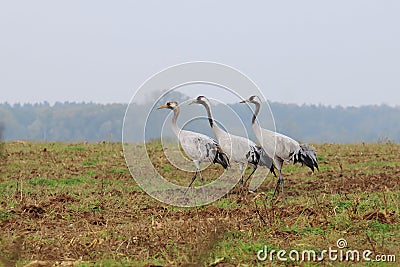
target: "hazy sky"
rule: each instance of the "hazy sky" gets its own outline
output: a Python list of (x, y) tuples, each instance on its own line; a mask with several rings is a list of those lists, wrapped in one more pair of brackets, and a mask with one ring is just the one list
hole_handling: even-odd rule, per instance
[(0, 2), (0, 102), (83, 101), (91, 101), (103, 103), (118, 102), (127, 103), (138, 87), (150, 76), (171, 65), (194, 60), (214, 61), (230, 65), (242, 71), (255, 81), (269, 100), (282, 102), (339, 105), (387, 104), (400, 106), (400, 1), (372, 1), (368, 0), (350, 1), (239, 1), (194, 1), (39, 1), (4, 1)]

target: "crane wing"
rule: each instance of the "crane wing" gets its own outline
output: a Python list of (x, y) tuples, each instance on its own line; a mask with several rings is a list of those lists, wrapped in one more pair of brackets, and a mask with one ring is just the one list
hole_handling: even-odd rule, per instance
[(267, 154), (271, 157), (278, 157), (284, 161), (288, 161), (292, 159), (293, 155), (299, 151), (300, 147), (299, 143), (291, 138), (282, 134), (278, 133), (262, 128), (261, 133), (262, 140), (260, 140), (262, 146)]
[(229, 159), (219, 146), (216, 140), (215, 140), (210, 137), (203, 134), (190, 131), (186, 131), (182, 130), (179, 134), (179, 140), (184, 151), (191, 159), (196, 160), (200, 162), (204, 161), (208, 161), (222, 165), (225, 169), (229, 167)]

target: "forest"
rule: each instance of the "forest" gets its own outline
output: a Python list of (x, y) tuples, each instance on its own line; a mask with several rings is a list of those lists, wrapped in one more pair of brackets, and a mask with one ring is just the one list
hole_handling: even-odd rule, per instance
[[(58, 102), (52, 105), (45, 102), (33, 104), (12, 104), (4, 103), (0, 104), (0, 137), (6, 141), (16, 140), (76, 142), (83, 141), (91, 142), (104, 141), (116, 142), (121, 141), (123, 123), (127, 104), (109, 104), (65, 102)], [(290, 136), (297, 140), (306, 142), (320, 143), (389, 142), (400, 143), (400, 107), (395, 107), (384, 105), (373, 105), (357, 107), (350, 107), (314, 105), (301, 105), (270, 102), (270, 106), (274, 116), (277, 131)], [(130, 104), (135, 111), (134, 118), (130, 118), (128, 126), (140, 128), (152, 107), (148, 104)], [(243, 121), (249, 133), (250, 138), (254, 138), (250, 126), (251, 110), (243, 108), (242, 104), (229, 104), (230, 109), (235, 111)], [(148, 126), (150, 130), (149, 139), (159, 137), (160, 128), (169, 112), (154, 112), (155, 120)], [(229, 125), (234, 118), (220, 105), (215, 105), (213, 109), (219, 120)], [(130, 136), (129, 141), (143, 141), (142, 131), (138, 128), (136, 136)], [(204, 131), (204, 121), (197, 126), (193, 126), (194, 130)], [(180, 96), (179, 102), (187, 100), (184, 96)]]

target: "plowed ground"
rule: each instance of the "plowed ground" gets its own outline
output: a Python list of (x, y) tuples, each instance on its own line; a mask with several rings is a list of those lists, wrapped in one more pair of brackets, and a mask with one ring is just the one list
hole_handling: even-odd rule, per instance
[[(247, 193), (237, 187), (226, 196), (214, 203), (204, 207), (184, 208), (173, 207), (156, 201), (139, 188), (127, 169), (120, 143), (85, 144), (12, 142), (6, 143), (0, 165), (0, 266), (131, 266), (236, 266), (277, 265), (281, 263), (276, 258), (262, 262), (257, 259), (257, 252), (267, 246), (269, 250), (313, 249), (319, 251), (330, 247), (337, 248), (336, 241), (340, 238), (347, 239), (348, 249), (371, 250), (374, 254), (395, 255), (400, 262), (400, 144), (355, 144), (351, 145), (321, 144), (316, 145), (321, 170), (313, 174), (308, 168), (297, 165), (285, 165), (283, 171), (285, 178), (285, 201), (280, 194), (276, 200), (271, 200), (276, 178), (269, 174), (263, 185), (254, 193)], [(164, 177), (182, 184), (188, 184), (192, 174), (181, 172), (168, 165), (159, 143), (149, 143), (152, 162)], [(210, 181), (223, 170), (218, 166), (213, 166), (202, 173)], [(284, 264), (293, 265), (305, 264), (290, 259)], [(343, 261), (341, 265), (349, 265), (355, 262)], [(332, 264), (327, 258), (321, 264)], [(312, 265), (322, 262), (307, 262)]]

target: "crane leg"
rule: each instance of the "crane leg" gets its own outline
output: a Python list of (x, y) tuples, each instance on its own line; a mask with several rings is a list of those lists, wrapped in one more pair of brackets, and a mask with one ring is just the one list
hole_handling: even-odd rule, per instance
[(275, 188), (273, 196), (274, 199), (275, 197), (275, 196), (278, 190), (280, 184), (281, 184), (282, 194), (283, 198), (284, 196), (284, 180), (282, 175), (281, 170), (278, 170), (279, 174), (279, 177), (276, 185)]
[(239, 163), (239, 167), (241, 175), (241, 178), (240, 181), (243, 188), (244, 182), (244, 178), (243, 180), (245, 169), (244, 165), (243, 163)]
[(201, 172), (199, 169), (199, 173), (202, 184), (202, 191), (204, 202), (206, 200), (205, 193), (204, 184), (204, 180), (202, 176)]
[(204, 186), (204, 180), (202, 176), (202, 174), (200, 170), (198, 170), (198, 174), (199, 173), (202, 184), (203, 188)]
[(247, 182), (257, 169), (257, 166), (254, 166), (253, 170), (244, 182), (244, 186)]
[(195, 180), (197, 176), (197, 172), (200, 170), (196, 168), (196, 169), (191, 181), (184, 194), (186, 194), (189, 189)]
[(274, 199), (276, 194), (276, 193), (280, 183), (280, 179), (278, 177), (278, 180), (276, 184), (273, 196)]

